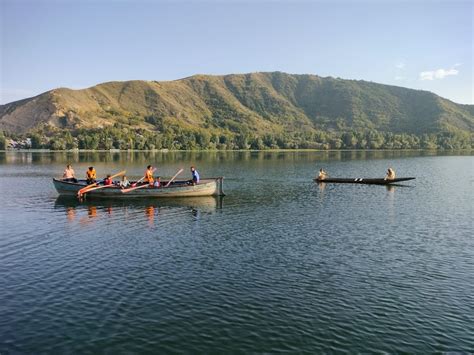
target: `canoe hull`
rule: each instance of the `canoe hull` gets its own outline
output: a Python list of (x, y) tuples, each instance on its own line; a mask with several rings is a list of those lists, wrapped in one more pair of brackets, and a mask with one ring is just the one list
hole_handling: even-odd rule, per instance
[[(177, 181), (168, 187), (162, 187), (158, 188), (152, 187), (147, 187), (134, 190), (127, 193), (123, 193), (121, 187), (110, 187), (94, 190), (86, 194), (89, 199), (89, 197), (112, 198), (162, 198), (185, 197), (218, 196), (223, 196), (223, 177), (207, 179), (201, 180), (198, 185), (190, 185), (185, 181)], [(80, 183), (66, 182), (59, 179), (53, 179), (53, 183), (58, 193), (62, 196), (77, 196), (78, 191), (86, 185)]]
[(414, 177), (407, 177), (405, 178), (398, 178), (391, 180), (363, 178), (327, 178), (323, 180), (317, 179), (319, 178), (314, 179), (315, 182), (320, 183), (335, 183), (358, 184), (365, 184), (384, 185), (388, 185), (405, 181), (414, 180)]

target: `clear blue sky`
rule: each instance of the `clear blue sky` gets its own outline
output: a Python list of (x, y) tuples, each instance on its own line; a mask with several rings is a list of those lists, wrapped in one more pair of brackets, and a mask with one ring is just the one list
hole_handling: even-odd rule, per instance
[(173, 80), (196, 74), (222, 74), (264, 71), (282, 71), (290, 73), (305, 73), (369, 81), (428, 90), (459, 103), (473, 103), (473, 2), (439, 1), (434, 0), (416, 1), (279, 1), (144, 1), (107, 0), (103, 1), (44, 0), (1, 0), (1, 71), (0, 104), (31, 96), (58, 87), (85, 88), (105, 81), (139, 79), (150, 80)]

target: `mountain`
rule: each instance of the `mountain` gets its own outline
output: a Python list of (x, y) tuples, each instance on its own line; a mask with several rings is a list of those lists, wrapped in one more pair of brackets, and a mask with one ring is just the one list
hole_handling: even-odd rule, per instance
[(198, 75), (174, 81), (161, 82), (147, 81), (108, 82), (83, 90), (60, 88), (26, 99), (0, 106), (0, 129), (8, 134), (20, 134), (39, 133), (46, 136), (53, 136), (59, 132), (69, 132), (74, 136), (96, 130), (112, 127), (156, 134), (191, 132), (206, 132), (217, 135), (226, 134), (230, 137), (243, 134), (256, 137), (267, 135), (281, 136), (316, 135), (320, 132), (337, 135), (349, 132), (376, 132), (382, 134), (404, 134), (418, 136), (443, 133), (471, 135), (474, 130), (474, 106), (457, 104), (429, 92), (362, 81), (347, 80), (311, 75), (295, 75), (278, 72), (220, 76)]

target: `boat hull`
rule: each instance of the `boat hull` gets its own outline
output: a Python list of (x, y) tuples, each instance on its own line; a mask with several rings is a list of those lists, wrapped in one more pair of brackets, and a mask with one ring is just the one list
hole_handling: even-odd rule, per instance
[(328, 178), (321, 180), (317, 178), (313, 180), (318, 183), (335, 183), (358, 184), (365, 184), (384, 185), (388, 185), (405, 181), (414, 180), (414, 177), (408, 177), (404, 178), (398, 178), (390, 180), (381, 179), (359, 178)]
[[(87, 197), (114, 198), (162, 198), (185, 197), (218, 196), (223, 196), (223, 177), (202, 180), (197, 185), (191, 185), (184, 181), (178, 181), (174, 182), (168, 187), (147, 187), (133, 190), (127, 193), (123, 193), (121, 188), (117, 186), (99, 189), (86, 193)], [(85, 183), (80, 183), (66, 182), (59, 179), (53, 179), (53, 183), (58, 193), (62, 196), (77, 196), (79, 190), (85, 187)]]

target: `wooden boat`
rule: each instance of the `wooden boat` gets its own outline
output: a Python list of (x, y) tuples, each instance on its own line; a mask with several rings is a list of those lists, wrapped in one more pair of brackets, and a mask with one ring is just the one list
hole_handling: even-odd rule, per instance
[(398, 178), (390, 180), (386, 180), (382, 178), (375, 179), (373, 178), (327, 178), (322, 180), (317, 178), (314, 179), (315, 182), (320, 183), (338, 183), (361, 184), (367, 184), (384, 185), (388, 185), (401, 182), (415, 179), (415, 177), (406, 177), (404, 178)]
[[(195, 185), (188, 184), (188, 180), (182, 181), (173, 181), (168, 187), (164, 187), (167, 181), (162, 181), (162, 187), (153, 187), (149, 186), (124, 193), (122, 189), (116, 185), (91, 191), (86, 193), (87, 197), (114, 198), (164, 198), (212, 196), (223, 196), (223, 177), (203, 179)], [(77, 183), (64, 181), (60, 179), (53, 178), (53, 183), (58, 193), (63, 196), (77, 196), (78, 191), (86, 186), (86, 180), (79, 180)]]

